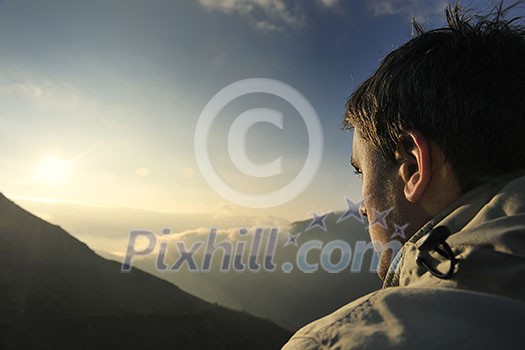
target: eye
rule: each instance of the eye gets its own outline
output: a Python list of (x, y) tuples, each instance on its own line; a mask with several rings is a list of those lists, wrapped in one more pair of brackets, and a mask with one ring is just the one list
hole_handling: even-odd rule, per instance
[(356, 175), (360, 177), (362, 176), (362, 172), (360, 168), (357, 165), (356, 161), (352, 158), (350, 163), (354, 170), (353, 170)]

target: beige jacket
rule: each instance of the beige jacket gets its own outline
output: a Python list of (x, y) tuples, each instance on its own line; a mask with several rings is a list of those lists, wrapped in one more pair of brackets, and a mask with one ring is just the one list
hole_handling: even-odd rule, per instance
[[(346, 349), (525, 349), (525, 172), (520, 172), (501, 177), (464, 195), (456, 202), (421, 228), (404, 246), (393, 262), (382, 289), (354, 301), (331, 314), (306, 326), (297, 332), (282, 350)], [(423, 244), (440, 226), (445, 226), (452, 234), (445, 239), (453, 254), (450, 260), (446, 254), (440, 255), (434, 251), (426, 252)], [(443, 273), (448, 271), (454, 262), (453, 274), (447, 279), (435, 277), (422, 263), (417, 263), (418, 256), (423, 257), (431, 269)]]

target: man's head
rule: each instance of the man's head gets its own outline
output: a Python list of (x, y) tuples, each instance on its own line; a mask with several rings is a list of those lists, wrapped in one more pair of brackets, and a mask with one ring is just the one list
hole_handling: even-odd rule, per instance
[[(391, 239), (396, 229), (407, 224), (404, 240), (398, 233), (394, 238), (404, 241), (412, 235), (426, 222), (450, 204), (462, 194), (496, 176), (525, 167), (525, 93), (525, 31), (512, 20), (504, 20), (505, 9), (501, 6), (486, 17), (467, 17), (459, 6), (446, 8), (448, 27), (425, 32), (416, 23), (417, 36), (387, 56), (373, 75), (358, 87), (348, 100), (345, 125), (355, 130), (351, 163), (362, 172), (364, 200), (362, 210), (369, 220), (371, 238), (385, 244)], [(383, 277), (391, 257), (386, 255), (381, 260), (379, 275)], [(378, 220), (386, 210), (390, 210), (386, 229)]]

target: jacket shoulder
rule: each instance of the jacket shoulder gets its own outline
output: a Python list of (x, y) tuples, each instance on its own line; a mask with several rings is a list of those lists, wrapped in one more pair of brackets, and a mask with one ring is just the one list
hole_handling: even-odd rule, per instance
[(306, 326), (296, 333), (284, 347), (283, 350), (360, 349), (368, 348), (411, 349), (438, 349), (447, 348), (480, 349), (500, 347), (508, 349), (522, 349), (525, 342), (525, 333), (520, 328), (525, 310), (525, 303), (521, 301), (489, 294), (463, 290), (444, 288), (412, 288), (394, 287), (381, 290), (367, 295), (348, 304), (331, 314)]

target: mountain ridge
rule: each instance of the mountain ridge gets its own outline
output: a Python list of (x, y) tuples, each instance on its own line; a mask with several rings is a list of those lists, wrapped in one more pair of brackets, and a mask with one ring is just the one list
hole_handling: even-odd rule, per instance
[[(374, 253), (371, 244), (362, 258), (361, 268), (356, 271), (350, 271), (349, 267), (338, 273), (331, 273), (320, 267), (314, 272), (308, 274), (297, 269), (297, 256), (299, 247), (309, 241), (320, 241), (324, 247), (330, 241), (340, 240), (348, 243), (351, 249), (352, 257), (356, 257), (357, 242), (368, 244), (370, 240), (365, 223), (356, 218), (349, 217), (345, 220), (340, 220), (343, 211), (329, 213), (324, 222), (326, 231), (319, 227), (309, 228), (313, 219), (305, 219), (292, 222), (289, 229), (281, 232), (281, 239), (277, 246), (274, 258), (276, 271), (236, 272), (224, 273), (220, 271), (222, 252), (213, 260), (210, 272), (194, 272), (183, 269), (176, 271), (159, 271), (156, 267), (156, 254), (148, 255), (134, 261), (134, 265), (160, 278), (177, 284), (183, 289), (209, 302), (215, 302), (239, 310), (244, 310), (259, 317), (269, 318), (285, 329), (295, 331), (304, 325), (336, 310), (347, 303), (373, 291), (381, 288), (382, 283), (375, 271), (371, 270)], [(308, 262), (320, 263), (320, 249), (313, 249), (308, 254)], [(168, 264), (176, 260), (178, 256), (176, 249), (166, 253), (165, 260)], [(250, 239), (237, 236), (231, 238), (226, 234), (216, 240), (245, 239), (247, 247), (251, 245)], [(291, 262), (295, 265), (293, 271), (287, 273), (281, 270), (282, 264)], [(288, 235), (297, 235), (297, 246), (285, 243)], [(271, 227), (265, 227), (261, 247), (265, 247)], [(195, 262), (203, 262), (204, 248), (194, 254)], [(122, 263), (123, 258), (99, 252), (99, 254)], [(202, 236), (193, 236), (194, 240), (188, 239), (184, 242), (189, 246), (196, 240), (203, 240)], [(338, 259), (337, 251), (333, 258)], [(247, 262), (247, 253), (243, 259)]]
[(36, 348), (79, 348), (79, 339), (83, 348), (138, 348), (154, 346), (158, 348), (205, 349), (234, 349), (241, 348), (266, 349), (277, 348), (285, 342), (290, 333), (271, 322), (247, 314), (211, 304), (185, 292), (173, 284), (159, 279), (143, 271), (135, 269), (128, 273), (121, 273), (119, 264), (100, 257), (84, 243), (73, 237), (59, 226), (49, 223), (26, 211), (0, 193), (0, 301), (0, 323), (5, 349)]

